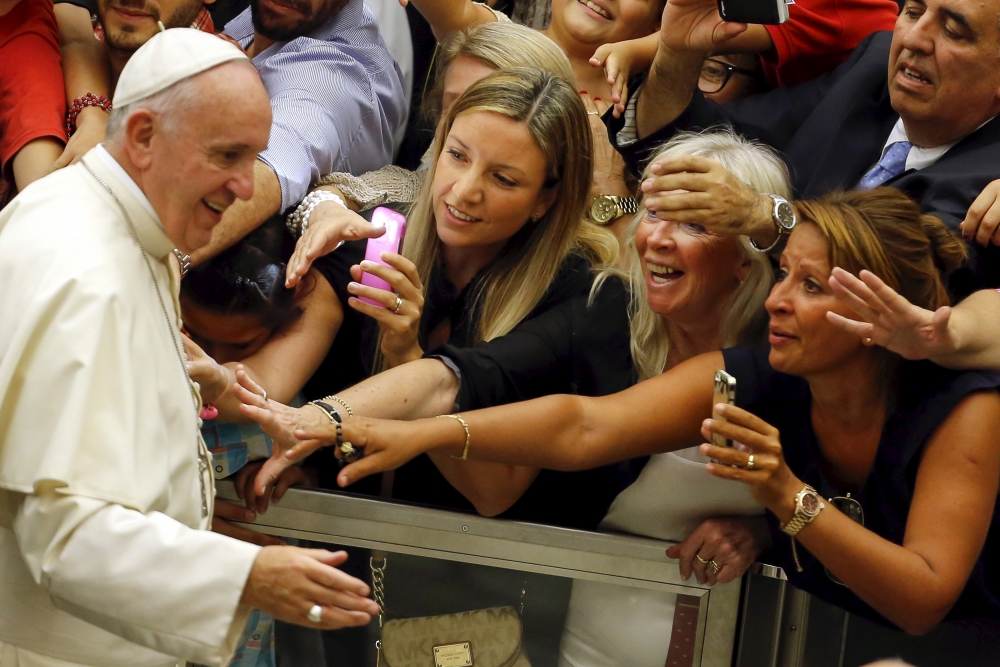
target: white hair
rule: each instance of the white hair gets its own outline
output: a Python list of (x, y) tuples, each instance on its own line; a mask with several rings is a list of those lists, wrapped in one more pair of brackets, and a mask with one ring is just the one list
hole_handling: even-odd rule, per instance
[[(714, 159), (735, 177), (757, 192), (776, 194), (791, 200), (792, 196), (788, 168), (775, 151), (759, 142), (746, 139), (728, 128), (715, 128), (706, 131), (679, 133), (663, 145), (649, 162), (644, 177), (650, 177), (649, 166), (663, 158), (690, 155)], [(647, 211), (640, 203), (639, 210), (623, 232), (623, 248), (617, 268), (604, 270), (594, 282), (591, 299), (609, 275), (617, 275), (629, 285), (631, 293), (629, 312), (632, 357), (641, 381), (661, 374), (664, 370), (670, 343), (663, 321), (648, 305), (641, 259), (636, 248), (636, 231)], [(773, 279), (768, 255), (751, 250), (742, 236), (740, 242), (744, 257), (749, 261), (750, 269), (747, 277), (732, 295), (721, 324), (720, 339), (724, 347), (751, 342), (761, 334), (763, 306)]]
[[(106, 141), (110, 143), (122, 139), (129, 116), (136, 110), (145, 109), (153, 112), (158, 115), (168, 132), (174, 132), (185, 112), (198, 97), (197, 78), (203, 71), (183, 79), (158, 92), (124, 106), (113, 108), (106, 124)], [(232, 63), (253, 67), (251, 61), (243, 59), (224, 62), (217, 66), (223, 66)]]

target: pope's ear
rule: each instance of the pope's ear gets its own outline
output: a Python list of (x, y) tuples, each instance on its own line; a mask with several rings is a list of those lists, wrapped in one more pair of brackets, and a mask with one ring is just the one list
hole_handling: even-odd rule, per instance
[(156, 122), (156, 113), (147, 109), (140, 108), (132, 112), (127, 119), (124, 131), (124, 141), (125, 149), (132, 163), (140, 169), (148, 168), (152, 159), (152, 143)]

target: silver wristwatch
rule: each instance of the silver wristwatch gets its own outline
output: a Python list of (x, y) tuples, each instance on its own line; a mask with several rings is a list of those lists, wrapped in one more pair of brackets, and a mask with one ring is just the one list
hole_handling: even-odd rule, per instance
[(771, 245), (762, 248), (755, 243), (752, 238), (748, 238), (749, 243), (754, 250), (764, 253), (769, 252), (778, 244), (784, 234), (789, 234), (794, 228), (797, 222), (797, 218), (793, 206), (784, 198), (778, 195), (771, 194), (767, 194), (773, 201), (772, 220), (775, 224), (778, 232), (776, 239)]
[(623, 197), (603, 194), (595, 197), (590, 209), (590, 219), (595, 223), (603, 226), (626, 214), (634, 214), (638, 209), (638, 200), (633, 197)]

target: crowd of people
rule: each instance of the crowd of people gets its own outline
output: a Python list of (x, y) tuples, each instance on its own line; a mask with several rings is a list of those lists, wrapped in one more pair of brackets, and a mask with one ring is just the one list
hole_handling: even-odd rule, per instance
[[(678, 543), (664, 554), (704, 585), (734, 581), (758, 560), (781, 566), (793, 585), (844, 610), (906, 633), (925, 634), (944, 621), (1000, 617), (1000, 125), (1000, 0), (796, 0), (782, 25), (723, 22), (714, 0), (413, 0), (404, 8), (385, 0), (0, 0), (0, 667), (274, 666), (276, 621), (327, 631), (366, 625), (381, 611), (367, 582), (343, 572), (347, 553), (300, 546), (246, 527), (294, 485), (366, 494), (509, 519), (650, 537)], [(559, 650), (560, 666), (666, 665), (678, 595), (575, 580)], [(382, 206), (406, 216), (399, 252), (370, 253), (369, 241), (391, 231), (372, 214)], [(214, 480), (232, 479), (241, 505), (214, 499)], [(734, 402), (716, 403), (719, 371), (736, 383)], [(658, 627), (608, 622), (640, 611)]]

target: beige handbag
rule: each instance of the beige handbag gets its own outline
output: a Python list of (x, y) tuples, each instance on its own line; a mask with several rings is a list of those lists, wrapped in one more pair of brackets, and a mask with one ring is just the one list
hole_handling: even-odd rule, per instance
[[(377, 643), (379, 667), (530, 667), (530, 663), (523, 651), (521, 620), (517, 609), (510, 606), (500, 607), (435, 616), (386, 620), (380, 615), (381, 639)], [(373, 591), (375, 600), (383, 611), (385, 607), (384, 573), (387, 566), (385, 554), (377, 554), (370, 561), (373, 578)], [(377, 559), (381, 559), (381, 565), (376, 566)]]

